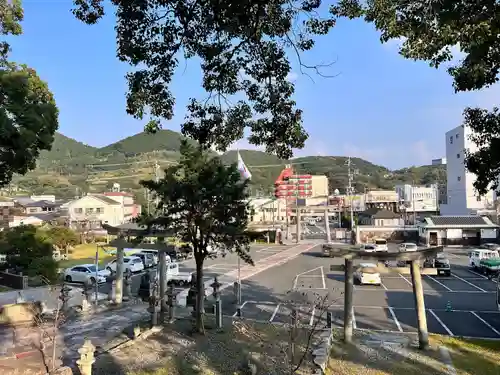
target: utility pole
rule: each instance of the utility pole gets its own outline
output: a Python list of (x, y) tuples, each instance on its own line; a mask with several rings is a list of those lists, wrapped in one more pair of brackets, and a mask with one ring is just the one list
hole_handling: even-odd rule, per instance
[(358, 173), (358, 171), (353, 169), (354, 165), (353, 164), (350, 156), (349, 155), (347, 162), (346, 160), (346, 164), (348, 168), (348, 187), (347, 189), (348, 199), (350, 203), (350, 213), (351, 227), (351, 231), (355, 230), (354, 229), (353, 205), (353, 197), (352, 199), (353, 188), (352, 184), (354, 176)]
[[(160, 179), (160, 166), (156, 160), (155, 161), (154, 167), (155, 171), (155, 182), (158, 183)], [(159, 197), (156, 193), (155, 200), (155, 207), (156, 211), (158, 209), (159, 201)]]

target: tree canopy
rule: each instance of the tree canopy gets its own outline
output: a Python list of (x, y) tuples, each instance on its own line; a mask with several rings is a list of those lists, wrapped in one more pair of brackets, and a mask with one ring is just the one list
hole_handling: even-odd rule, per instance
[[(317, 73), (320, 66), (311, 66), (303, 63), (300, 54), (313, 48), (315, 43), (314, 36), (327, 34), (334, 25), (333, 17), (322, 18), (318, 13), (322, 0), (246, 0), (242, 1), (168, 0), (113, 0), (116, 10), (117, 53), (120, 61), (126, 62), (134, 68), (128, 75), (127, 112), (137, 118), (150, 117), (147, 129), (153, 131), (159, 128), (159, 120), (173, 118), (175, 98), (170, 89), (172, 79), (176, 71), (186, 69), (181, 59), (201, 61), (202, 87), (208, 93), (207, 98), (191, 98), (187, 107), (188, 114), (182, 126), (182, 133), (196, 140), (204, 147), (214, 146), (220, 151), (224, 151), (234, 142), (244, 137), (244, 131), (249, 130), (249, 143), (256, 145), (265, 145), (267, 151), (285, 159), (292, 157), (292, 148), (302, 148), (308, 136), (302, 125), (302, 113), (293, 99), (294, 85), (288, 78), (291, 71), (290, 56), (295, 55), (302, 70), (311, 69)], [(73, 14), (87, 24), (95, 24), (105, 14), (105, 2), (101, 0), (74, 0)]]
[[(448, 0), (425, 2), (421, 1), (353, 0), (340, 0), (337, 5), (331, 7), (331, 12), (335, 17), (362, 18), (367, 22), (373, 24), (381, 33), (381, 41), (386, 42), (391, 39), (399, 39), (403, 41), (399, 53), (404, 57), (410, 59), (428, 61), (432, 67), (438, 68), (445, 63), (449, 63), (448, 72), (452, 77), (455, 91), (464, 91), (479, 90), (497, 83), (500, 66), (500, 5), (499, 1), (481, 0)], [(466, 166), (472, 172), (478, 176), (474, 185), (480, 194), (484, 194), (490, 188), (497, 189), (500, 170), (500, 116), (496, 107), (491, 111), (468, 107), (464, 111), (464, 125), (469, 127), (474, 133), (471, 137), (480, 149), (467, 155)], [(465, 55), (460, 61), (456, 61), (453, 51), (458, 49)]]
[(191, 244), (193, 249), (196, 265), (197, 307), (197, 327), (199, 331), (203, 332), (202, 317), (202, 310), (204, 293), (203, 264), (205, 259), (209, 254), (209, 245), (213, 249), (220, 249), (234, 251), (246, 262), (252, 263), (249, 253), (249, 239), (245, 234), (251, 209), (248, 200), (247, 187), (248, 183), (242, 180), (235, 164), (228, 166), (224, 165), (219, 158), (210, 157), (208, 152), (198, 147), (194, 147), (184, 140), (181, 145), (181, 158), (179, 164), (166, 168), (164, 177), (158, 181), (142, 181), (142, 185), (151, 191), (159, 197), (158, 212), (162, 213), (157, 217), (146, 218), (145, 223), (150, 226), (173, 230), (182, 240)]
[(57, 280), (57, 263), (53, 258), (53, 247), (51, 242), (45, 232), (38, 230), (35, 226), (30, 225), (20, 226), (0, 232), (0, 253), (7, 255), (7, 267), (17, 269), (30, 276), (42, 276), (51, 281)]
[(77, 245), (79, 242), (79, 238), (77, 234), (71, 229), (67, 227), (63, 226), (59, 226), (55, 227), (51, 227), (47, 232), (47, 233), (53, 244), (55, 246), (61, 251), (64, 250), (67, 256), (68, 254), (69, 247)]
[[(35, 168), (37, 159), (41, 150), (50, 150), (53, 141), (53, 137), (58, 127), (58, 111), (52, 94), (49, 90), (47, 84), (40, 79), (34, 70), (25, 65), (19, 65), (9, 60), (10, 45), (6, 40), (0, 40), (0, 186), (8, 184), (15, 173), (23, 174)], [(20, 0), (0, 0), (0, 35), (9, 36), (22, 34), (20, 23), (23, 19), (23, 11)]]

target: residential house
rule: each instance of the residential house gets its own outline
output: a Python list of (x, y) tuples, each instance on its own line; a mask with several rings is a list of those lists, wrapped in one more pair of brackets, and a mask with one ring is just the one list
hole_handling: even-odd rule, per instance
[(489, 218), (480, 216), (468, 215), (462, 216), (433, 216), (425, 218), (424, 222), (418, 224), (420, 242), (424, 244), (433, 246), (444, 245), (478, 245), (485, 242), (497, 242), (500, 227), (492, 222)]
[(363, 212), (358, 214), (358, 225), (363, 225), (381, 227), (397, 227), (405, 224), (400, 214), (384, 209), (380, 209), (372, 207)]
[(102, 194), (90, 194), (72, 201), (67, 204), (68, 213), (70, 226), (75, 229), (82, 230), (88, 230), (97, 231), (102, 229), (103, 223), (113, 226), (120, 225), (129, 222), (135, 217), (140, 214), (140, 205), (130, 204), (129, 197), (133, 200), (132, 196), (109, 196)]
[(124, 214), (124, 219), (126, 223), (141, 214), (141, 205), (135, 203), (133, 194), (125, 192), (114, 191), (112, 192), (106, 192), (102, 194), (107, 197), (120, 203), (122, 206)]
[(19, 226), (24, 225), (29, 225), (40, 226), (45, 224), (56, 225), (65, 225), (65, 219), (60, 217), (59, 212), (54, 212), (52, 213), (38, 213), (23, 215), (13, 215), (9, 223), (10, 228)]
[(22, 208), (24, 213), (28, 215), (35, 214), (45, 214), (50, 213), (52, 214), (59, 211), (60, 204), (50, 201), (45, 200), (36, 201), (27, 203), (19, 203), (18, 205)]

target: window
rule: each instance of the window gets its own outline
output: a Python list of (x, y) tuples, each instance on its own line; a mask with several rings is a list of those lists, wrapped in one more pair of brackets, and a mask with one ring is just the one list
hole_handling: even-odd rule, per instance
[(74, 213), (79, 214), (80, 214), (84, 211), (83, 210), (82, 208), (75, 208), (74, 211)]
[(94, 211), (94, 209), (92, 208), (86, 208), (85, 210), (85, 214), (92, 214)]
[(456, 139), (460, 138), (459, 137), (459, 134), (456, 134)]
[(450, 136), (450, 144), (453, 144), (453, 136)]
[(96, 212), (97, 214), (104, 213), (104, 208), (102, 207), (98, 207), (97, 209), (96, 207)]
[(30, 208), (29, 211), (29, 213), (36, 213), (37, 212), (37, 208)]
[(461, 181), (461, 177), (459, 175), (457, 178), (458, 181)]
[(456, 156), (457, 156), (457, 160), (458, 159), (460, 158), (460, 154), (458, 152)]

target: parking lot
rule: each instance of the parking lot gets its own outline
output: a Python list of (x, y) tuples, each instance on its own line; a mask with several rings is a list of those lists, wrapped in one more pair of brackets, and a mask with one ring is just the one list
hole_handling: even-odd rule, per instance
[[(301, 323), (313, 325), (318, 320), (322, 325), (326, 318), (326, 313), (320, 309), (312, 308), (312, 304), (328, 294), (329, 303), (328, 310), (333, 312), (334, 324), (342, 326), (343, 312), (343, 272), (330, 272), (330, 264), (341, 264), (340, 260), (320, 257), (317, 247), (284, 264), (273, 268), (245, 281), (243, 285), (242, 315), (247, 318), (278, 323), (289, 322), (292, 302), (298, 309), (298, 318)], [(447, 250), (453, 271), (450, 277), (423, 275), (423, 282), (428, 328), (430, 332), (455, 336), (494, 338), (500, 339), (500, 314), (496, 302), (496, 283), (479, 274), (468, 269), (466, 250)], [(382, 276), (382, 286), (355, 285), (354, 296), (354, 306), (355, 327), (359, 329), (404, 332), (416, 332), (417, 322), (410, 276), (396, 273)], [(228, 296), (225, 303), (225, 313), (233, 315), (236, 311), (234, 301), (230, 301)]]

